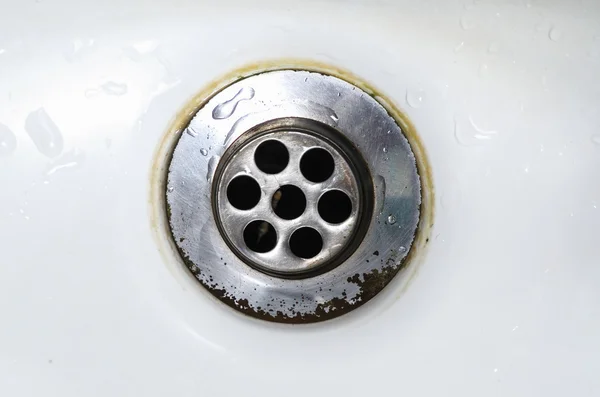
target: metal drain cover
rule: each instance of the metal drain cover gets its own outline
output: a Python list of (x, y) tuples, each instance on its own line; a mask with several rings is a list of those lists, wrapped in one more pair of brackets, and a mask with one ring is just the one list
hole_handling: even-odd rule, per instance
[(335, 77), (312, 72), (284, 70), (260, 74), (240, 80), (214, 95), (198, 112), (186, 128), (174, 150), (167, 177), (167, 213), (173, 238), (184, 261), (204, 287), (221, 300), (241, 312), (270, 321), (299, 323), (320, 321), (338, 316), (360, 306), (378, 293), (399, 270), (412, 245), (420, 217), (421, 187), (414, 155), (399, 126), (380, 104), (359, 88)]

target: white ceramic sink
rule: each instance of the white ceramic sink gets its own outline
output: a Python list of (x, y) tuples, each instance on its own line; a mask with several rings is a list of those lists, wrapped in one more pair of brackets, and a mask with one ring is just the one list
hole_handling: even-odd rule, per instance
[[(338, 1), (103, 1), (44, 0), (21, 2), (4, 0), (0, 17), (0, 308), (0, 396), (161, 396), (236, 395), (285, 396), (329, 395), (352, 396), (405, 394), (413, 396), (592, 396), (600, 394), (599, 364), (600, 346), (600, 102), (600, 3), (594, 0)], [(410, 284), (392, 284), (367, 305), (339, 319), (306, 326), (283, 326), (243, 317), (210, 296), (167, 256), (158, 241), (151, 192), (156, 152), (173, 118), (196, 93), (221, 76), (251, 63), (278, 60), (284, 63), (294, 59), (322, 62), (351, 71), (391, 98), (413, 122), (429, 155), (436, 195), (435, 221), (428, 250), (416, 266)]]

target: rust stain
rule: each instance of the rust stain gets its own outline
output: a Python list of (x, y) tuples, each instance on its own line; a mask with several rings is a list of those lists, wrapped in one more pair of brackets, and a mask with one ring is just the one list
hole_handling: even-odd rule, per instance
[[(270, 321), (297, 324), (315, 322), (338, 317), (367, 302), (376, 295), (401, 271), (412, 269), (410, 273), (406, 274), (407, 280), (403, 285), (401, 293), (407, 288), (417, 273), (419, 263), (424, 257), (434, 221), (434, 190), (432, 172), (424, 146), (414, 126), (404, 112), (388, 97), (372, 85), (349, 71), (336, 66), (304, 59), (285, 58), (263, 61), (245, 65), (213, 80), (189, 100), (175, 116), (168, 127), (154, 154), (150, 172), (150, 185), (149, 200), (151, 225), (160, 251), (171, 272), (179, 279), (183, 276), (180, 270), (185, 266), (187, 275), (202, 283), (206, 290), (218, 299), (235, 309), (253, 317)], [(314, 313), (306, 314), (290, 310), (286, 313), (278, 309), (275, 302), (264, 307), (253, 308), (246, 299), (236, 300), (229, 295), (227, 291), (202, 280), (200, 270), (187, 258), (182, 256), (170, 235), (167, 214), (170, 210), (166, 202), (166, 175), (174, 148), (180, 136), (197, 112), (216, 94), (226, 87), (243, 78), (275, 70), (294, 70), (314, 72), (336, 77), (360, 88), (382, 105), (388, 113), (400, 126), (414, 153), (418, 172), (421, 180), (421, 198), (420, 219), (412, 246), (408, 254), (401, 263), (397, 263), (397, 251), (391, 251), (390, 257), (380, 260), (386, 264), (382, 269), (349, 278), (348, 282), (354, 283), (360, 287), (360, 293), (351, 301), (340, 297), (318, 305)]]

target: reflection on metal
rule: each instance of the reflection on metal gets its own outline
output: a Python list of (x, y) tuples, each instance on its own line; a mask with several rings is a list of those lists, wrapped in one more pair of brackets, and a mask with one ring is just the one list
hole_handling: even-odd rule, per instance
[[(186, 264), (203, 286), (228, 305), (246, 314), (271, 321), (301, 323), (320, 321), (341, 315), (363, 304), (383, 289), (402, 267), (414, 241), (420, 219), (421, 183), (414, 154), (400, 127), (381, 104), (361, 89), (335, 77), (307, 71), (280, 70), (247, 77), (218, 92), (201, 107), (186, 128), (194, 134), (182, 134), (173, 152), (165, 188), (167, 211), (173, 240)], [(215, 117), (215, 109), (229, 108)], [(239, 92), (254, 93), (241, 98)]]

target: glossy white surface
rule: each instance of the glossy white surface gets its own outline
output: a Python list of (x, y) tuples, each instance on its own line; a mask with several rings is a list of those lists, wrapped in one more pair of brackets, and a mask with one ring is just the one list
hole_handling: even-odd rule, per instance
[[(600, 350), (600, 245), (597, 240), (600, 218), (600, 5), (595, 1), (370, 1), (156, 2), (3, 1), (0, 17), (0, 292), (0, 396), (262, 395), (433, 395), (592, 396), (600, 392), (597, 373)], [(233, 312), (181, 277), (158, 249), (150, 218), (149, 185), (153, 155), (174, 114), (206, 83), (248, 62), (281, 57), (309, 58), (341, 66), (373, 83), (405, 110), (418, 129), (430, 157), (437, 194), (436, 221), (429, 250), (414, 280), (404, 292), (392, 284), (384, 294), (349, 316), (316, 326), (288, 327), (253, 321)]]

